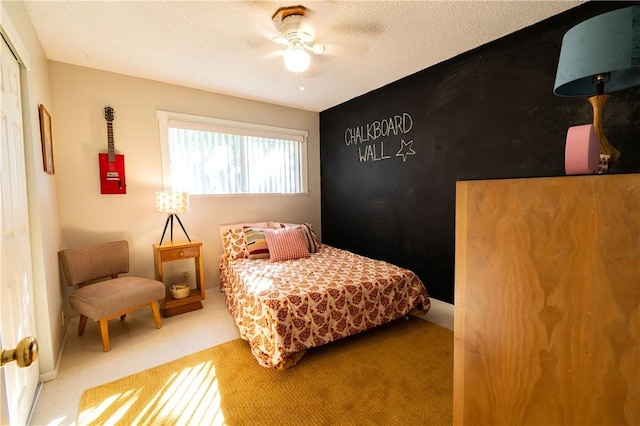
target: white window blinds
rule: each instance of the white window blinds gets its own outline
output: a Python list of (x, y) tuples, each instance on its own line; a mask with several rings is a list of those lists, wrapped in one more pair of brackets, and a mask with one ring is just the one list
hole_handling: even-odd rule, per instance
[[(306, 146), (307, 132), (273, 127), (158, 111), (158, 117), (163, 148), (163, 173), (165, 182), (170, 182), (170, 190), (197, 194), (265, 194), (280, 193), (291, 194), (307, 192), (306, 171)], [(167, 140), (162, 141), (164, 133)]]

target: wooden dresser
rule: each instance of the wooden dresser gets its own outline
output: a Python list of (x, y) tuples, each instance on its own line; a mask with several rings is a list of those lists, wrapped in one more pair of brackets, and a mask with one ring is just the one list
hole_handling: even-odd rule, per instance
[(640, 425), (640, 174), (624, 174), (458, 182), (456, 204), (455, 338), (454, 349), (454, 425)]

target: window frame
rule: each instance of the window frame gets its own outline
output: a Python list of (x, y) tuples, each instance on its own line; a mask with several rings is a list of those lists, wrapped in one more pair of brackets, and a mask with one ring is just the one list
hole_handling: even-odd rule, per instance
[(172, 186), (168, 139), (170, 122), (181, 123), (186, 129), (208, 131), (222, 131), (238, 135), (293, 140), (300, 141), (300, 165), (301, 191), (294, 193), (242, 193), (220, 194), (193, 194), (199, 196), (233, 197), (242, 196), (262, 196), (273, 195), (292, 196), (309, 194), (308, 177), (308, 158), (307, 154), (308, 142), (308, 131), (288, 128), (202, 116), (161, 110), (156, 110), (156, 117), (158, 121), (161, 157), (162, 183), (163, 191), (172, 191)]

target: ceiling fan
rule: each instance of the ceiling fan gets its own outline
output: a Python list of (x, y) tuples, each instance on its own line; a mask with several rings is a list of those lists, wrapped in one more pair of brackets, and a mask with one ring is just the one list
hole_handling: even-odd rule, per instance
[(287, 46), (283, 53), (284, 66), (290, 71), (298, 73), (306, 71), (310, 64), (311, 55), (309, 53), (319, 54), (323, 53), (325, 49), (324, 45), (320, 44), (314, 43), (313, 33), (304, 20), (310, 11), (302, 5), (297, 6), (283, 7), (278, 9), (272, 16), (272, 20), (280, 35), (273, 40)]

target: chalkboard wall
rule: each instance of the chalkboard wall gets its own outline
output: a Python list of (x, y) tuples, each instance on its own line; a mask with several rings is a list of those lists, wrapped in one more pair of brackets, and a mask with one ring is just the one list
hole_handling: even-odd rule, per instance
[[(585, 98), (558, 98), (552, 93), (562, 37), (569, 28), (590, 17), (631, 3), (590, 2), (320, 113), (322, 242), (374, 258), (385, 260), (413, 270), (419, 275), (432, 297), (452, 304), (454, 291), (455, 182), (460, 180), (564, 175), (564, 146), (568, 127), (592, 123), (592, 108)], [(610, 143), (621, 151), (620, 160), (609, 168), (612, 173), (640, 172), (640, 89), (637, 87), (614, 93), (605, 108), (604, 127)]]

